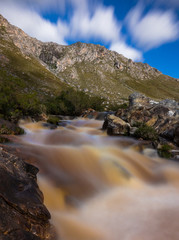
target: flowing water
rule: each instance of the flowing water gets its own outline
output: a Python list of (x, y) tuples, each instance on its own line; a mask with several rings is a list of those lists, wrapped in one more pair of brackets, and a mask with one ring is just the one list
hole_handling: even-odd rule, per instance
[(134, 140), (122, 137), (110, 137), (101, 131), (102, 121), (78, 119), (71, 121), (66, 121), (66, 126), (53, 130), (46, 129), (41, 123), (27, 123), (22, 126), (26, 129), (27, 134), (22, 137), (22, 140), (26, 154), (35, 160), (40, 170), (38, 177), (39, 186), (43, 192), (46, 205), (52, 216), (52, 221), (55, 226), (61, 240), (179, 240), (179, 164), (158, 158), (152, 159), (135, 151), (139, 146), (138, 142)]

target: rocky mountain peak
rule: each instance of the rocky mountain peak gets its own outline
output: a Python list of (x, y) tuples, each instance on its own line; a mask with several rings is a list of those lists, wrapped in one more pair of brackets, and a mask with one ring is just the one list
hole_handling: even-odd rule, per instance
[[(135, 62), (114, 51), (107, 50), (104, 46), (79, 42), (66, 46), (51, 42), (45, 43), (29, 36), (19, 28), (12, 25), (4, 18), (0, 15), (0, 37), (6, 41), (11, 41), (21, 52), (25, 57), (34, 58), (44, 67), (57, 77), (59, 78), (59, 81), (63, 82), (76, 89), (87, 92), (90, 95), (95, 95), (100, 96), (106, 99), (106, 104), (111, 103), (119, 102), (128, 97), (132, 92), (137, 91), (144, 93), (152, 97), (161, 99), (166, 97), (166, 91), (170, 91), (167, 86), (161, 86), (161, 84), (165, 85), (172, 82), (172, 90), (174, 85), (179, 83), (174, 79), (164, 75), (161, 72), (145, 63)], [(163, 94), (158, 94), (158, 87), (160, 84), (160, 89), (166, 88), (168, 90), (161, 90)]]

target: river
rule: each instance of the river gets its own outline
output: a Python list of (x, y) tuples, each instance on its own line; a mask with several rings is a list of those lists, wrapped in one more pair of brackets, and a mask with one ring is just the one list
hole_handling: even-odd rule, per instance
[(38, 183), (44, 195), (44, 201), (52, 216), (52, 222), (55, 226), (60, 240), (179, 240), (179, 165), (174, 162), (158, 158), (151, 158), (143, 155), (135, 150), (139, 148), (139, 143), (135, 140), (122, 137), (108, 137), (105, 132), (101, 131), (102, 121), (82, 119), (75, 119), (77, 120), (66, 121), (64, 126), (59, 127), (54, 130), (49, 130), (41, 123), (24, 123), (22, 127), (26, 130), (26, 134), (21, 139), (25, 153), (33, 158), (40, 170), (38, 177)]

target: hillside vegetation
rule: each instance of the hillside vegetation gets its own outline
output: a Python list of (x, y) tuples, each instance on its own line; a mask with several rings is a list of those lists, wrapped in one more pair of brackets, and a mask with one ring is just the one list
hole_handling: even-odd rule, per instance
[(101, 110), (115, 108), (126, 101), (128, 97), (132, 92), (137, 91), (155, 99), (160, 99), (169, 98), (179, 100), (179, 81), (163, 74), (156, 69), (151, 67), (147, 64), (140, 63), (136, 63), (115, 52), (111, 51), (100, 45), (88, 44), (78, 42), (69, 46), (64, 46), (53, 43), (44, 43), (30, 37), (18, 28), (10, 24), (7, 20), (0, 16), (0, 113), (2, 117), (15, 120), (22, 116), (27, 115), (33, 116), (38, 115), (43, 112), (53, 114), (80, 114), (81, 111), (89, 107)]

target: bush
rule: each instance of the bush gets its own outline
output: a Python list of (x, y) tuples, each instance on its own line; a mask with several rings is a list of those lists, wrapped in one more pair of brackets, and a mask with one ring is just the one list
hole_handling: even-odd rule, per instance
[(139, 138), (141, 138), (145, 140), (149, 140), (154, 141), (158, 139), (158, 135), (154, 128), (143, 123), (143, 125), (142, 123), (140, 127), (139, 125), (139, 128), (135, 131), (134, 136), (134, 137)]
[(50, 116), (47, 121), (49, 123), (56, 125), (58, 125), (59, 121), (59, 118), (54, 116)]
[(13, 75), (6, 71), (0, 69), (0, 116), (5, 119), (10, 121), (17, 122), (21, 117), (26, 116), (37, 117), (43, 112), (42, 108), (46, 110), (48, 114), (56, 115), (60, 114), (65, 115), (80, 115), (82, 111), (89, 108), (93, 108), (98, 111), (103, 111), (102, 103), (104, 100), (97, 96), (91, 97), (85, 93), (74, 89), (70, 87), (64, 90), (57, 96), (50, 96), (46, 94), (40, 94), (40, 92), (31, 87), (27, 82), (13, 74)]
[(104, 100), (99, 97), (95, 96), (96, 97), (91, 97), (85, 93), (80, 91), (77, 91), (72, 88), (68, 88), (68, 89), (61, 92), (59, 96), (55, 97), (50, 97), (45, 104), (47, 109), (47, 113), (49, 114), (60, 115), (58, 114), (65, 115), (71, 115), (76, 116), (80, 115), (83, 111), (89, 108), (90, 108), (94, 109), (98, 111), (102, 111), (103, 110), (102, 103)]
[(15, 129), (14, 134), (17, 135), (21, 135), (25, 133), (24, 129), (21, 128), (17, 126)]
[(0, 136), (0, 143), (5, 143), (9, 142), (9, 139), (4, 137)]
[(128, 104), (126, 103), (124, 103), (120, 105), (117, 107), (120, 109), (127, 109), (128, 108)]
[(158, 148), (158, 153), (160, 157), (165, 158), (171, 158), (172, 155), (170, 151), (172, 150), (172, 147), (170, 145), (166, 144), (164, 144), (164, 146), (163, 144), (159, 150)]
[(40, 114), (40, 110), (39, 105), (40, 105), (40, 101), (36, 93), (35, 92), (29, 93), (17, 93), (13, 84), (3, 83), (3, 85), (0, 85), (0, 115), (5, 119), (10, 120), (16, 122), (23, 116), (36, 116)]
[(138, 128), (144, 125), (146, 125), (142, 122), (136, 121), (132, 123), (132, 127), (137, 127)]

